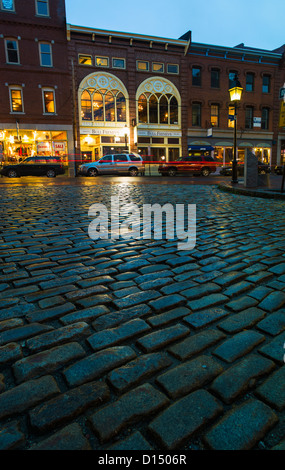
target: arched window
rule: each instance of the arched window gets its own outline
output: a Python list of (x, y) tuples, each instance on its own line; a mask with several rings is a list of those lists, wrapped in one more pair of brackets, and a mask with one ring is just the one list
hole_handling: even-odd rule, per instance
[(84, 121), (96, 121), (119, 122), (126, 122), (126, 99), (123, 93), (117, 90), (109, 90), (101, 88), (96, 89), (94, 88), (86, 88), (81, 95), (81, 119)]
[(101, 94), (102, 93), (96, 92), (93, 95), (93, 119), (96, 121), (102, 121), (104, 120), (103, 103), (103, 98)]
[(119, 92), (116, 97), (116, 101), (117, 117), (117, 122), (126, 122), (126, 101), (124, 96), (123, 93)]
[(92, 112), (91, 101), (91, 97), (88, 91), (86, 90), (82, 93), (81, 102), (81, 114), (82, 120), (91, 121), (92, 119)]
[(149, 101), (149, 122), (152, 123), (158, 123), (158, 101), (157, 96), (153, 94), (153, 95), (150, 96)]
[(161, 95), (160, 93), (153, 94), (145, 93), (140, 96), (138, 102), (138, 115), (139, 123), (170, 124), (178, 124), (178, 102), (175, 96), (169, 94), (165, 95)]
[(139, 122), (143, 123), (147, 123), (148, 121), (147, 103), (147, 99), (145, 95), (143, 94), (139, 97), (138, 106), (138, 110)]
[(173, 96), (170, 100), (170, 124), (178, 124), (178, 104), (177, 99)]
[(169, 113), (168, 106), (168, 101), (166, 97), (166, 96), (163, 95), (160, 99), (159, 103), (160, 117), (160, 123), (163, 124), (168, 124), (168, 115), (169, 117), (168, 111)]
[(114, 122), (115, 120), (115, 107), (114, 96), (111, 92), (107, 92), (105, 95), (105, 121), (109, 121)]

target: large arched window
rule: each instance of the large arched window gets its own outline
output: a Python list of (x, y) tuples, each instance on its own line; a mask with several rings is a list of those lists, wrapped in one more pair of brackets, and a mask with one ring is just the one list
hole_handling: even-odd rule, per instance
[(160, 93), (152, 94), (148, 93), (144, 93), (139, 96), (138, 105), (138, 113), (139, 123), (170, 124), (178, 124), (178, 102), (175, 96), (167, 94), (162, 96)]
[[(88, 88), (81, 93), (81, 117), (83, 121), (93, 121), (126, 122), (126, 99), (122, 92), (115, 90), (109, 91), (105, 89), (93, 90), (95, 89)], [(91, 102), (93, 103), (93, 107), (91, 107)]]
[(116, 102), (117, 118), (117, 122), (126, 122), (126, 100), (123, 94), (123, 93), (120, 92), (116, 97)]
[(82, 120), (89, 121), (93, 120), (92, 119), (92, 113), (91, 98), (90, 93), (86, 90), (82, 93), (81, 102), (81, 114)]
[(103, 105), (103, 97), (101, 93), (97, 92), (96, 92), (94, 93), (93, 94), (93, 119), (91, 120), (98, 121), (102, 121), (104, 120)]
[(82, 81), (79, 88), (78, 93), (81, 121), (105, 122), (120, 123), (127, 123), (128, 119), (127, 105), (128, 93), (123, 83), (115, 76), (106, 72), (95, 72), (85, 77)]

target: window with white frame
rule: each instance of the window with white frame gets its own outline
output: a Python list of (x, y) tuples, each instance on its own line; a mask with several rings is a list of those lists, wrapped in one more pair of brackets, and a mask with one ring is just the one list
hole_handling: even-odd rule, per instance
[(172, 74), (178, 74), (179, 72), (179, 65), (177, 64), (167, 64), (167, 73)]
[(140, 71), (149, 71), (149, 62), (147, 61), (137, 60), (137, 70)]
[(18, 42), (16, 39), (10, 38), (12, 39), (9, 38), (5, 39), (5, 46), (6, 58), (6, 62), (10, 64), (18, 64), (20, 63), (19, 56), (19, 51)]
[(36, 14), (40, 16), (49, 16), (49, 4), (48, 0), (36, 0)]
[(23, 98), (22, 88), (18, 86), (11, 86), (9, 87), (10, 101), (10, 105), (11, 113), (23, 113), (24, 111)]
[(153, 62), (152, 65), (152, 71), (155, 72), (163, 73), (164, 71), (164, 64), (162, 63), (157, 62)]
[(116, 57), (112, 58), (112, 67), (114, 68), (118, 68), (125, 69), (126, 67), (126, 63), (124, 58), (114, 58)]
[(41, 66), (46, 67), (52, 67), (53, 64), (52, 59), (52, 48), (50, 43), (46, 42), (40, 42), (39, 44), (40, 64)]
[(50, 88), (43, 88), (42, 90), (43, 106), (43, 110), (44, 114), (55, 114), (56, 112), (55, 99), (55, 93), (54, 89)]
[(95, 59), (95, 65), (99, 67), (109, 67), (109, 59), (108, 57), (96, 56)]
[(8, 11), (15, 11), (15, 9), (14, 0), (1, 0), (0, 5), (1, 6), (1, 10)]

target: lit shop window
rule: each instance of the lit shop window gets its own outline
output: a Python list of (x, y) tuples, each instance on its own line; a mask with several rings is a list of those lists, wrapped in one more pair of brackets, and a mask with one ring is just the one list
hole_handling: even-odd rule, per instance
[(12, 113), (24, 113), (23, 102), (22, 88), (18, 87), (10, 87), (9, 92), (10, 90), (10, 108)]
[(36, 14), (40, 16), (49, 16), (49, 7), (48, 0), (36, 0)]
[(99, 67), (109, 67), (109, 58), (107, 57), (96, 56), (95, 59), (95, 65)]
[(79, 64), (82, 65), (92, 65), (92, 57), (89, 55), (87, 55), (79, 54), (78, 59)]
[(163, 63), (153, 62), (152, 65), (152, 71), (155, 72), (163, 73), (164, 71), (164, 65)]
[(46, 43), (43, 42), (39, 43), (40, 63), (41, 66), (48, 67), (52, 67), (52, 50), (51, 45), (50, 43)]
[(115, 90), (95, 89), (89, 88), (84, 90), (81, 96), (81, 119), (84, 121), (99, 121), (122, 122), (126, 122), (126, 99), (122, 92)]
[(5, 11), (15, 11), (14, 2), (14, 0), (1, 0), (0, 5), (1, 5), (1, 9)]
[(126, 63), (124, 58), (112, 58), (112, 67), (115, 68), (125, 69), (126, 67)]
[(43, 99), (43, 106), (44, 114), (55, 114), (55, 94), (53, 89), (42, 89)]
[(147, 61), (137, 61), (137, 70), (140, 71), (149, 71), (149, 62)]
[(178, 64), (167, 64), (167, 73), (172, 74), (178, 74), (179, 72), (179, 68)]
[(18, 44), (17, 40), (13, 39), (6, 39), (5, 41), (6, 59), (7, 63), (12, 64), (18, 64), (20, 63), (19, 58), (19, 53)]
[(138, 117), (140, 123), (146, 123), (169, 124), (178, 124), (178, 103), (176, 97), (170, 94), (165, 95), (146, 93), (141, 94), (138, 100)]

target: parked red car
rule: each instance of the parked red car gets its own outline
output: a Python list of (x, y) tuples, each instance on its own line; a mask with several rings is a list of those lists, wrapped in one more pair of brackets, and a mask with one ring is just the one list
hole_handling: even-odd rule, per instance
[(196, 175), (208, 176), (212, 173), (216, 172), (216, 163), (211, 156), (206, 156), (202, 155), (200, 156), (190, 156), (182, 157), (176, 161), (172, 162), (168, 162), (164, 163), (159, 166), (158, 171), (162, 175), (175, 176), (180, 174), (189, 175), (191, 174)]

